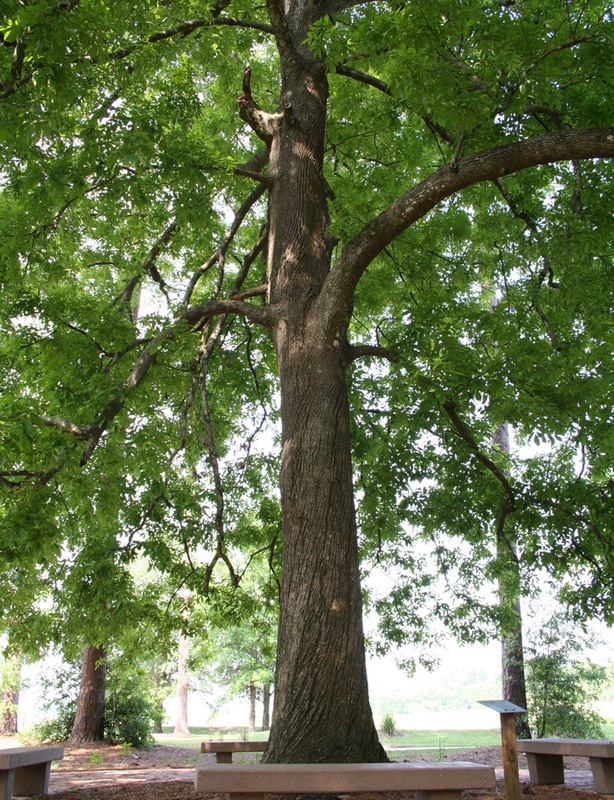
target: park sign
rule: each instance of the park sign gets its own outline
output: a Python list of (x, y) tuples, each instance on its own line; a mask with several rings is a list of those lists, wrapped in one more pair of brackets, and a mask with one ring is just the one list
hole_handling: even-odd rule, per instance
[(516, 727), (514, 715), (526, 713), (526, 709), (505, 700), (493, 700), (489, 701), (478, 701), (483, 705), (499, 713), (500, 719), (505, 788), (505, 800), (520, 800), (520, 786), (518, 768), (516, 737)]
[(526, 709), (505, 700), (490, 700), (486, 701), (478, 701), (480, 704), (501, 714), (517, 714), (526, 713)]

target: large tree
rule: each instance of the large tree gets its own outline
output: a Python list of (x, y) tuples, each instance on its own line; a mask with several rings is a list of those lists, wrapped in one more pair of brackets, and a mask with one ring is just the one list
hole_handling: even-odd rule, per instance
[[(612, 302), (611, 165), (601, 160), (614, 156), (610, 8), (605, 2), (489, 2), (478, 0), (393, 3), (344, 0), (270, 0), (258, 7), (240, 0), (157, 2), (9, 0), (0, 53), (2, 158), (3, 430), (4, 541), (43, 559), (61, 539), (55, 522), (60, 505), (90, 492), (102, 503), (107, 489), (121, 485), (132, 538), (149, 528), (148, 550), (157, 556), (167, 546), (158, 534), (169, 523), (190, 565), (196, 546), (212, 554), (207, 568), (191, 572), (190, 588), (208, 590), (216, 565), (226, 564), (233, 582), (240, 581), (229, 554), (232, 541), (254, 550), (243, 510), (250, 500), (267, 517), (258, 493), (270, 466), (266, 450), (256, 451), (259, 430), (274, 419), (280, 398), (283, 557), (275, 707), (266, 761), (376, 761), (384, 759), (369, 707), (364, 653), (352, 445), (366, 545), (377, 546), (400, 531), (399, 498), (441, 458), (426, 437), (444, 420), (443, 449), (455, 440), (460, 486), (469, 488), (466, 508), (445, 507), (478, 548), (476, 504), (492, 530), (493, 507), (501, 524), (521, 507), (519, 494), (479, 445), (501, 421), (539, 427), (551, 415), (561, 422), (552, 435), (583, 431), (603, 410), (606, 386), (584, 416), (576, 413), (582, 386), (612, 360), (605, 320)], [(611, 445), (589, 434), (596, 502)], [(486, 284), (505, 292), (504, 313), (481, 313), (473, 300)], [(577, 382), (566, 409), (549, 399), (548, 386), (562, 387), (572, 374)], [(604, 557), (601, 515), (588, 528), (594, 564)], [(549, 494), (549, 482), (538, 501), (568, 520), (569, 499)], [(538, 245), (546, 237), (551, 243), (547, 262)], [(467, 481), (477, 473), (483, 497)], [(381, 443), (369, 440), (368, 431), (383, 432)]]

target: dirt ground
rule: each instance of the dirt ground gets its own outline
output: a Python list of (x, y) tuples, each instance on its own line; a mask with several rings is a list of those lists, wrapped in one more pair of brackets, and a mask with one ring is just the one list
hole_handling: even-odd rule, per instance
[[(212, 756), (201, 754), (197, 751), (158, 745), (149, 750), (135, 750), (117, 746), (88, 744), (83, 746), (65, 745), (65, 756), (52, 770), (50, 785), (50, 800), (194, 800), (198, 797), (194, 789), (194, 768), (196, 764), (214, 760)], [(524, 756), (519, 757), (522, 796), (536, 800), (594, 800), (608, 796), (595, 794), (588, 759), (568, 759), (565, 764), (567, 785), (563, 786), (533, 787), (529, 784)], [(478, 790), (465, 792), (465, 800), (504, 800), (505, 794), (502, 778), (501, 747), (490, 747), (448, 753), (443, 760), (471, 761), (494, 766), (499, 777), (495, 791)], [(353, 796), (357, 800), (412, 800), (412, 793), (391, 793), (386, 795), (367, 793)]]

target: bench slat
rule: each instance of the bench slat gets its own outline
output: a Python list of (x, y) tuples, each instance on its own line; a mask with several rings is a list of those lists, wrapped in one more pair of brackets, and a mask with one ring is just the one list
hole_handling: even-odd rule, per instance
[(233, 753), (238, 752), (264, 752), (269, 742), (265, 740), (255, 741), (242, 741), (210, 741), (201, 743), (201, 752), (208, 753), (215, 753), (217, 763), (224, 763), (226, 764), (233, 763)]
[(265, 741), (210, 741), (201, 743), (201, 752), (211, 753), (226, 752), (263, 752), (269, 742)]
[(198, 792), (223, 792), (232, 794), (287, 793), (346, 793), (372, 791), (424, 791), (428, 792), (449, 791), (472, 788), (492, 788), (495, 784), (493, 767), (463, 762), (440, 764), (423, 764), (396, 762), (380, 764), (297, 764), (235, 765), (231, 767), (215, 764), (197, 768), (195, 785)]
[(51, 762), (63, 758), (64, 752), (63, 747), (59, 746), (39, 747), (5, 748), (0, 749), (0, 800), (12, 800), (13, 793), (18, 796), (40, 795), (47, 794), (48, 790)]
[(610, 794), (614, 793), (614, 741), (547, 738), (531, 740), (517, 740), (517, 750), (526, 754), (528, 763), (531, 782), (535, 784), (564, 784), (564, 756), (580, 756), (589, 758), (596, 790), (598, 793)]
[(589, 757), (594, 756), (609, 758), (614, 758), (614, 741), (548, 738), (543, 739), (525, 740), (517, 740), (517, 748), (519, 752)]
[(32, 747), (4, 748), (0, 748), (0, 769), (10, 769), (62, 759), (64, 754), (63, 746), (48, 746), (40, 747), (34, 746)]

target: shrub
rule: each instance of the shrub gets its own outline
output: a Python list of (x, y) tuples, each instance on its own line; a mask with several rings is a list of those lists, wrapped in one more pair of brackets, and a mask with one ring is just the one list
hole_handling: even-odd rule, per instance
[(531, 727), (537, 737), (556, 736), (575, 738), (602, 738), (603, 734), (601, 727), (603, 720), (591, 707), (591, 702), (598, 697), (599, 691), (606, 677), (606, 669), (587, 660), (579, 660), (578, 654), (584, 650), (587, 643), (586, 639), (578, 629), (560, 615), (555, 615), (541, 629), (538, 640), (530, 650), (534, 654), (526, 661), (529, 720)]
[(153, 703), (145, 694), (142, 687), (136, 679), (131, 679), (118, 683), (111, 692), (107, 692), (104, 719), (105, 739), (114, 743), (128, 743), (134, 747), (141, 748), (152, 746), (155, 742), (152, 733), (152, 721), (155, 715), (155, 708)]
[(396, 725), (396, 721), (392, 714), (386, 713), (381, 723), (381, 730), (383, 734), (390, 737), (395, 735), (397, 731)]
[[(114, 743), (126, 743), (139, 748), (151, 746), (154, 742), (152, 734), (152, 723), (156, 713), (155, 703), (148, 692), (149, 687), (146, 678), (138, 672), (126, 676), (122, 674), (122, 670), (118, 668), (108, 681), (105, 696), (104, 727), (104, 739)], [(62, 667), (52, 675), (46, 675), (40, 680), (45, 699), (44, 710), (53, 714), (33, 726), (28, 734), (36, 741), (64, 741), (70, 736), (75, 718), (79, 690), (80, 676), (79, 667), (76, 665), (72, 667)]]

